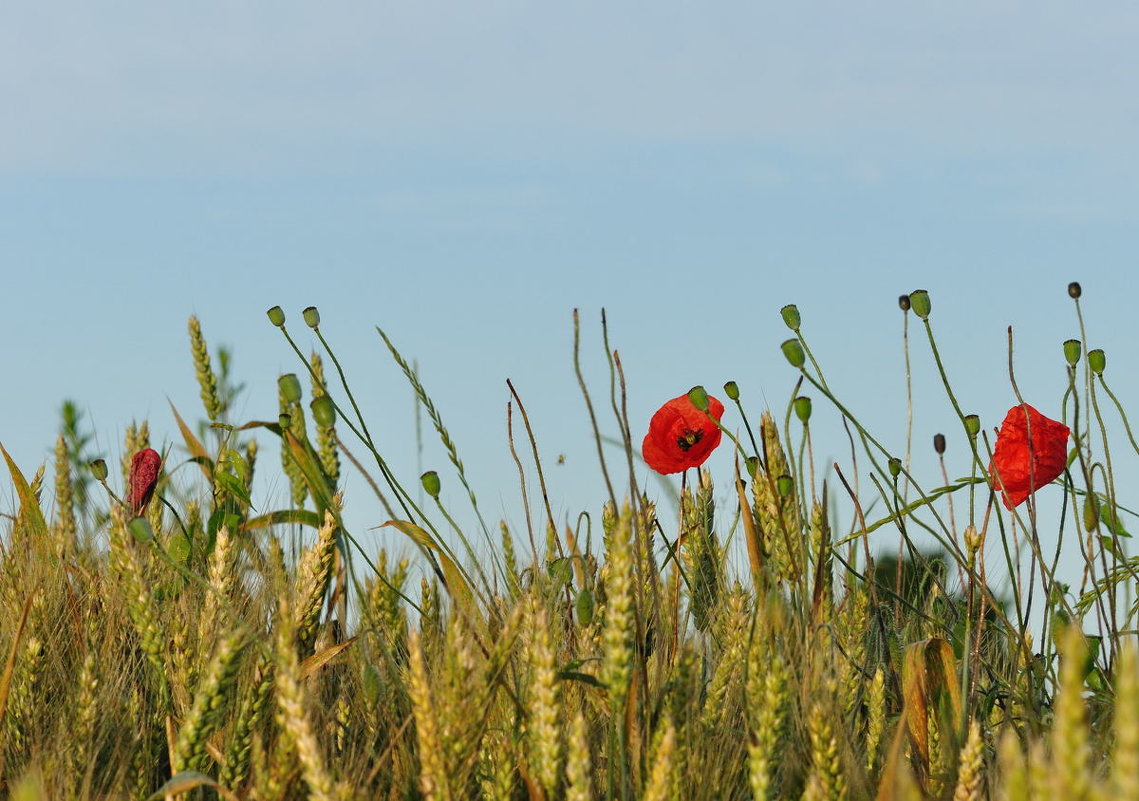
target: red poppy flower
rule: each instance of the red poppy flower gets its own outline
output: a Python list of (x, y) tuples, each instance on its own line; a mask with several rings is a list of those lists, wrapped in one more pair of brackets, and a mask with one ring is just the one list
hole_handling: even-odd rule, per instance
[[(722, 432), (704, 413), (695, 407), (687, 394), (667, 401), (651, 418), (648, 432), (643, 441), (642, 454), (648, 466), (660, 474), (669, 474), (700, 466), (720, 443)], [(710, 395), (708, 412), (716, 421), (720, 420), (724, 411), (723, 403)]]
[[(1048, 418), (1027, 403), (1009, 410), (999, 430), (990, 468), (994, 489), (1001, 494), (1005, 505), (1010, 510), (1024, 502), (1031, 493), (1053, 481), (1063, 473), (1067, 460), (1067, 445), (1070, 429), (1062, 423)], [(1030, 445), (1029, 428), (1031, 429), (1031, 450)]]
[(158, 479), (162, 463), (161, 457), (155, 450), (148, 448), (135, 454), (132, 460), (129, 481), (129, 489), (127, 500), (136, 515), (141, 514), (152, 498)]

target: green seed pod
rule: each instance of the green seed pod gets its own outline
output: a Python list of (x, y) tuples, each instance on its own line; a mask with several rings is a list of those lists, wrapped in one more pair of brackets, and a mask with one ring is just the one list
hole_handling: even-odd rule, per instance
[(369, 704), (375, 704), (378, 700), (380, 696), (382, 685), (382, 681), (378, 670), (374, 665), (369, 662), (363, 668), (361, 678), (361, 684), (364, 696)]
[(279, 426), (282, 430), (286, 430), (290, 428), (292, 421), (292, 416), (287, 413), (283, 413), (279, 415)]
[(153, 531), (149, 522), (146, 517), (136, 517), (129, 522), (128, 528), (134, 538), (139, 542), (148, 542), (154, 539)]
[(168, 544), (167, 549), (168, 554), (176, 563), (184, 565), (188, 562), (191, 552), (191, 544), (189, 539), (180, 532), (171, 538)]
[(281, 375), (278, 380), (279, 388), (286, 401), (292, 404), (300, 401), (302, 394), (301, 386), (298, 377), (293, 373)]
[(760, 462), (758, 457), (753, 456), (746, 459), (745, 465), (748, 475), (754, 480), (759, 469)]
[(1068, 339), (1063, 344), (1063, 350), (1066, 361), (1070, 366), (1074, 366), (1079, 362), (1082, 351), (1082, 347), (1080, 341), (1075, 339)]
[(438, 498), (441, 488), (441, 481), (436, 471), (427, 471), (421, 475), (421, 483), (425, 491), (434, 499)]
[(593, 620), (594, 608), (594, 603), (592, 595), (588, 588), (583, 588), (577, 595), (575, 602), (575, 609), (579, 624), (583, 626), (589, 626)]
[(314, 329), (318, 327), (320, 323), (320, 316), (316, 306), (311, 306), (304, 309), (302, 313), (305, 322), (309, 327)]
[(782, 343), (781, 348), (783, 353), (791, 365), (796, 368), (802, 368), (805, 363), (806, 358), (805, 353), (800, 342), (796, 339), (788, 339)]
[(980, 430), (980, 424), (979, 415), (972, 414), (965, 416), (964, 421), (965, 428), (967, 433), (970, 437), (975, 439), (979, 434)]
[(331, 398), (326, 395), (321, 395), (313, 399), (310, 404), (310, 408), (314, 419), (318, 426), (322, 426), (326, 427), (331, 426), (335, 423), (336, 415), (335, 405)]
[(900, 476), (902, 469), (902, 465), (901, 460), (895, 457), (891, 457), (888, 461), (888, 470), (892, 478), (896, 479)]
[(944, 434), (940, 433), (936, 433), (933, 439), (933, 443), (935, 451), (939, 456), (944, 454), (946, 449), (946, 440)]
[(733, 401), (737, 401), (739, 398), (739, 391), (737, 383), (734, 381), (729, 381), (724, 384), (724, 391), (728, 398)]
[(800, 396), (795, 398), (793, 405), (796, 414), (799, 420), (805, 424), (809, 421), (812, 411), (812, 402), (810, 398), (806, 396)]
[(1082, 294), (1082, 288), (1078, 282), (1071, 282), (1068, 286), (1068, 294), (1074, 299), (1080, 298)]
[(909, 295), (902, 294), (898, 299), (898, 304), (903, 312), (908, 312), (911, 308), (911, 304)]
[(783, 320), (790, 329), (797, 332), (800, 327), (800, 315), (796, 305), (792, 304), (783, 306), (780, 312)]
[(282, 308), (278, 305), (267, 310), (267, 316), (272, 324), (277, 327), (282, 327), (285, 322), (285, 314)]
[(1099, 511), (1099, 504), (1091, 495), (1085, 496), (1083, 512), (1083, 522), (1085, 530), (1089, 533), (1095, 531), (1100, 518)]
[(697, 385), (690, 389), (687, 394), (689, 399), (698, 411), (707, 411), (709, 407), (709, 399), (706, 391), (702, 385)]
[(910, 303), (913, 310), (916, 315), (923, 320), (927, 319), (931, 311), (931, 303), (929, 295), (927, 291), (918, 289), (911, 293), (909, 297)]
[(1101, 375), (1105, 369), (1106, 365), (1106, 357), (1103, 349), (1096, 349), (1088, 352), (1088, 364), (1096, 375)]
[(788, 497), (794, 491), (794, 483), (792, 477), (786, 474), (782, 474), (776, 480), (776, 488), (778, 495), (782, 498)]
[(94, 460), (89, 463), (89, 468), (95, 480), (100, 482), (105, 481), (108, 475), (108, 469), (105, 460), (100, 458)]

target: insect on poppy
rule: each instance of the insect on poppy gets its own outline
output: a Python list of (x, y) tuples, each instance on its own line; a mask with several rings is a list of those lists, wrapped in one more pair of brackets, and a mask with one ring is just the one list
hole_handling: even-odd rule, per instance
[(993, 487), (1001, 496), (1006, 507), (1010, 510), (1022, 503), (1036, 490), (1051, 482), (1063, 473), (1067, 462), (1067, 445), (1070, 429), (1062, 423), (1046, 417), (1029, 404), (1022, 404), (1009, 409), (999, 430), (989, 470), (992, 477)]
[(136, 453), (133, 458), (129, 478), (129, 489), (127, 500), (135, 515), (141, 515), (152, 498), (157, 484), (162, 464), (161, 456), (153, 449), (147, 448)]
[(718, 399), (708, 396), (707, 414), (696, 407), (686, 393), (666, 402), (652, 417), (642, 447), (642, 454), (649, 467), (660, 474), (672, 474), (702, 465), (714, 449), (720, 444), (722, 432), (708, 416), (720, 421), (725, 408)]

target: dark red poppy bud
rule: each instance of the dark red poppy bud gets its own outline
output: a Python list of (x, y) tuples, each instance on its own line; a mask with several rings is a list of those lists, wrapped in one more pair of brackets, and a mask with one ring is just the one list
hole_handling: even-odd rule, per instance
[(796, 339), (788, 339), (782, 343), (781, 348), (783, 353), (791, 365), (796, 368), (802, 368), (805, 363), (806, 358), (805, 353), (800, 342)]
[(1063, 351), (1067, 362), (1070, 366), (1074, 366), (1078, 363), (1081, 356), (1082, 348), (1080, 340), (1070, 339), (1063, 342)]
[(1071, 282), (1068, 286), (1068, 294), (1074, 299), (1080, 298), (1082, 294), (1082, 288), (1078, 282)]
[(776, 480), (776, 490), (780, 498), (787, 498), (794, 490), (794, 482), (791, 476), (785, 474), (779, 476)]
[(430, 497), (437, 499), (441, 489), (441, 481), (436, 471), (427, 471), (421, 475), (421, 484)]
[(892, 478), (896, 479), (900, 476), (902, 469), (902, 465), (901, 460), (895, 457), (891, 457), (888, 461), (888, 470)]
[(939, 456), (944, 455), (946, 448), (946, 440), (944, 434), (940, 433), (934, 434), (933, 443), (935, 451)]
[(980, 423), (979, 416), (974, 414), (964, 416), (964, 426), (967, 433), (970, 438), (974, 439), (979, 435), (980, 429)]
[(267, 316), (272, 324), (277, 327), (282, 327), (285, 322), (285, 314), (282, 308), (278, 305), (267, 310)]
[(1096, 375), (1101, 375), (1105, 369), (1106, 365), (1106, 357), (1103, 349), (1096, 349), (1088, 352), (1088, 364)]
[(298, 378), (295, 373), (290, 373), (279, 376), (278, 382), (281, 393), (287, 402), (291, 404), (299, 402), (302, 395), (302, 389)]
[(730, 400), (737, 401), (739, 398), (739, 391), (737, 383), (734, 381), (729, 381), (724, 384), (724, 389), (725, 393)]
[(101, 482), (105, 481), (108, 475), (108, 469), (105, 460), (100, 458), (94, 460), (89, 463), (89, 468), (95, 480)]
[(796, 305), (792, 304), (783, 306), (780, 312), (783, 320), (790, 329), (797, 332), (799, 330), (801, 321), (799, 312)]
[(911, 304), (909, 295), (902, 294), (898, 299), (898, 304), (903, 312), (908, 312), (911, 308)]
[(311, 402), (310, 407), (314, 419), (318, 426), (327, 427), (332, 426), (335, 422), (336, 414), (335, 405), (331, 398), (326, 395), (315, 397)]
[(916, 290), (910, 294), (909, 298), (911, 307), (916, 315), (923, 320), (926, 320), (931, 312), (931, 303), (929, 295), (926, 290)]
[(304, 309), (302, 313), (305, 322), (309, 327), (314, 329), (318, 327), (320, 323), (320, 316), (316, 306), (311, 306)]
[(706, 391), (702, 385), (697, 385), (690, 389), (688, 393), (688, 397), (694, 407), (700, 411), (706, 411), (709, 406), (709, 397)]
[(800, 396), (795, 398), (793, 405), (796, 414), (799, 420), (805, 424), (809, 421), (812, 411), (812, 402), (810, 398), (806, 396)]
[(158, 480), (162, 464), (161, 456), (153, 449), (147, 448), (135, 454), (133, 458), (129, 478), (129, 489), (127, 500), (135, 515), (140, 515), (149, 503), (154, 493)]

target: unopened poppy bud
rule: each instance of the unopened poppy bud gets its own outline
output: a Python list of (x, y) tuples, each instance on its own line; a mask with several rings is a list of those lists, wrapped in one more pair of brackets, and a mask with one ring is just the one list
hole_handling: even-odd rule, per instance
[(305, 323), (311, 328), (317, 328), (320, 323), (320, 316), (316, 306), (311, 306), (304, 309), (302, 313)]
[(968, 554), (975, 554), (980, 548), (983, 543), (983, 538), (974, 525), (970, 524), (964, 529), (963, 537)]
[(753, 456), (746, 459), (745, 464), (746, 469), (750, 477), (754, 480), (758, 472), (759, 468), (760, 462), (758, 457)]
[(729, 381), (724, 384), (724, 389), (725, 393), (731, 400), (736, 401), (739, 399), (739, 391), (737, 383), (734, 381)]
[(979, 435), (980, 429), (980, 424), (979, 415), (971, 414), (964, 417), (964, 425), (966, 432), (970, 438), (975, 438)]
[(293, 373), (281, 375), (278, 380), (279, 388), (285, 400), (291, 404), (299, 402), (301, 398), (302, 392), (301, 386), (298, 377)]
[(933, 443), (935, 451), (938, 455), (944, 455), (946, 448), (946, 440), (944, 434), (940, 433), (934, 434)]
[(1068, 293), (1073, 299), (1077, 299), (1081, 297), (1082, 291), (1081, 285), (1077, 282), (1071, 282), (1068, 286)]
[(427, 471), (421, 475), (421, 484), (430, 497), (437, 499), (441, 489), (441, 481), (436, 471)]
[(909, 297), (910, 303), (913, 310), (916, 315), (923, 320), (927, 319), (931, 311), (931, 303), (928, 291), (919, 289), (911, 293)]
[(896, 457), (891, 457), (888, 461), (888, 470), (892, 478), (896, 479), (900, 476), (902, 469), (902, 462)]
[(1101, 375), (1105, 369), (1106, 365), (1106, 357), (1103, 349), (1096, 349), (1088, 352), (1088, 363), (1091, 368), (1097, 375)]
[(365, 664), (361, 676), (361, 686), (365, 699), (371, 704), (376, 703), (380, 697), (382, 689), (382, 681), (378, 669), (370, 662)]
[(594, 604), (592, 595), (588, 588), (583, 588), (577, 595), (575, 602), (575, 609), (578, 619), (580, 626), (589, 626), (593, 620)]
[(162, 464), (161, 455), (149, 447), (136, 453), (133, 457), (129, 477), (129, 489), (127, 500), (136, 515), (142, 514), (152, 497), (156, 488)]
[(285, 314), (282, 308), (278, 305), (267, 310), (267, 316), (272, 324), (277, 327), (282, 327), (285, 322)]
[(1075, 339), (1068, 339), (1063, 344), (1063, 350), (1066, 361), (1070, 366), (1074, 366), (1078, 363), (1081, 356), (1082, 348), (1080, 341)]
[(796, 305), (792, 304), (783, 306), (780, 312), (783, 320), (790, 329), (797, 332), (800, 327), (800, 315)]
[(136, 517), (129, 522), (128, 528), (131, 533), (138, 542), (148, 542), (154, 539), (153, 531), (147, 517)]
[(707, 411), (709, 407), (709, 398), (706, 391), (702, 385), (696, 385), (687, 392), (689, 399), (697, 410), (702, 411)]
[(776, 480), (776, 488), (778, 495), (782, 498), (788, 497), (794, 491), (794, 483), (792, 477), (785, 474), (779, 476)]
[(89, 468), (95, 480), (100, 482), (105, 481), (108, 475), (108, 469), (105, 460), (100, 458), (94, 460), (89, 463)]
[(1095, 531), (1099, 521), (1099, 506), (1097, 501), (1090, 495), (1085, 497), (1083, 512), (1083, 522), (1085, 530), (1089, 533)]
[(279, 425), (282, 430), (287, 430), (291, 425), (291, 415), (287, 413), (283, 413), (279, 415)]
[(800, 396), (795, 398), (794, 403), (794, 410), (799, 420), (805, 424), (809, 421), (812, 411), (812, 402), (810, 398), (806, 396)]
[(310, 404), (310, 408), (312, 412), (313, 418), (318, 425), (326, 428), (331, 426), (335, 423), (336, 415), (335, 405), (331, 398), (326, 395), (321, 395), (313, 399)]
[(903, 312), (908, 312), (911, 308), (911, 303), (909, 295), (902, 294), (898, 299), (898, 304), (900, 308)]
[(800, 342), (796, 339), (789, 339), (782, 343), (781, 348), (783, 353), (791, 365), (796, 368), (801, 368), (805, 363), (806, 358), (805, 353)]

